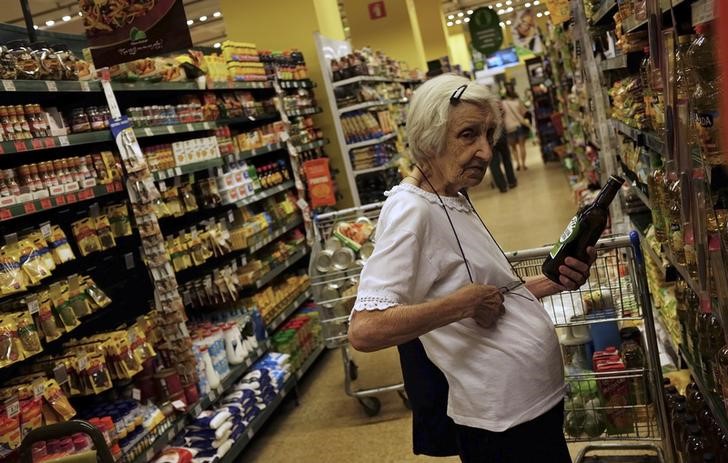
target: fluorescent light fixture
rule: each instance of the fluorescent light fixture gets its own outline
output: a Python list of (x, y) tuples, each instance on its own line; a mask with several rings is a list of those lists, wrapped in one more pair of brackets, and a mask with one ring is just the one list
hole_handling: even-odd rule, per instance
[(533, 3), (534, 6), (538, 6), (540, 3), (540, 1), (538, 0), (534, 0)]
[(194, 24), (194, 20), (190, 19), (187, 20), (187, 25), (190, 26), (193, 24)]
[(207, 20), (208, 18), (208, 17), (204, 15), (200, 17), (199, 16), (199, 21), (203, 22)]
[(464, 15), (464, 13), (462, 12), (460, 12), (456, 15), (460, 18), (462, 18)]
[(455, 22), (455, 24), (459, 24), (458, 25), (462, 23), (463, 22), (459, 19), (458, 18)]
[(71, 20), (71, 16), (67, 15), (64, 15), (62, 18), (63, 21), (66, 22)]
[(509, 6), (512, 5), (512, 0), (506, 0), (505, 4)]
[(212, 16), (216, 18), (220, 17), (221, 15), (222, 17), (222, 13), (219, 11), (215, 11)]
[(450, 14), (447, 18), (451, 20), (452, 20), (456, 17), (454, 15)]
[(451, 27), (455, 24), (451, 21), (448, 21), (447, 24), (448, 27)]
[(37, 25), (35, 25), (33, 26), (34, 30), (38, 30), (39, 28), (39, 26)]
[(536, 16), (539, 18), (543, 16), (543, 13), (539, 12), (538, 12)]
[(463, 22), (468, 23), (470, 22), (470, 18), (469, 17), (465, 17), (467, 18), (463, 19)]
[(53, 20), (47, 20), (45, 23), (47, 27), (53, 26), (55, 23), (55, 21)]
[(543, 13), (545, 16), (551, 15), (550, 14), (550, 10), (549, 12), (548, 10)]
[(78, 14), (78, 16), (83, 16), (83, 12), (81, 11), (79, 11)]
[(471, 9), (469, 10), (467, 10), (467, 14), (470, 15), (474, 14), (473, 13), (473, 10)]
[(500, 3), (496, 3), (496, 8), (501, 8), (503, 6), (502, 3), (498, 2)]
[(214, 48), (219, 48), (221, 47), (221, 43), (219, 42), (215, 42), (213, 45)]
[(512, 21), (511, 20), (507, 20), (506, 23), (506, 25), (511, 25), (512, 23)]

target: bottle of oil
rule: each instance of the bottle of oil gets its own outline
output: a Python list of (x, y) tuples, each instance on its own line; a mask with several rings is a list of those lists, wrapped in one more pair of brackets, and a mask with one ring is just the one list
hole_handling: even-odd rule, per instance
[(651, 163), (652, 170), (648, 178), (648, 192), (650, 197), (652, 220), (656, 238), (659, 243), (665, 243), (667, 239), (667, 233), (665, 225), (664, 210), (662, 206), (664, 203), (662, 196), (662, 186), (665, 174), (660, 156), (652, 156)]

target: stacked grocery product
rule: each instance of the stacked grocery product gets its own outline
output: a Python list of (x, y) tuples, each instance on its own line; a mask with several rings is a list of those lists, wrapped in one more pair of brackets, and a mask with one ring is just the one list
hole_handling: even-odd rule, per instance
[(222, 43), (222, 57), (226, 60), (228, 73), (232, 78), (233, 81), (245, 81), (266, 80), (267, 77), (255, 44), (236, 42), (227, 40)]
[(363, 170), (388, 164), (400, 153), (396, 141), (391, 141), (386, 143), (351, 150), (351, 154), (352, 167), (356, 170)]
[(424, 77), (415, 71), (409, 71), (406, 63), (401, 61), (397, 61), (387, 56), (380, 51), (373, 52), (370, 48), (363, 48), (340, 58), (331, 60), (330, 65), (334, 82), (359, 76), (373, 76), (404, 79), (421, 79)]
[(308, 79), (308, 70), (302, 53), (296, 49), (282, 51), (277, 51), (263, 50), (259, 52), (260, 61), (263, 62), (266, 70), (266, 75), (273, 76), (280, 80), (301, 80)]
[(2, 44), (0, 48), (0, 77), (5, 80), (45, 80), (54, 81), (87, 79), (91, 77), (88, 63), (77, 58), (73, 52), (66, 45), (61, 43), (49, 45), (45, 42), (38, 41), (31, 44), (23, 40), (16, 40)]
[(340, 119), (343, 127), (347, 144), (351, 144), (379, 138), (391, 133), (395, 130), (395, 125), (390, 116), (388, 111), (383, 111), (373, 114), (368, 111), (354, 111), (348, 113)]
[(290, 364), (294, 370), (300, 368), (303, 363), (322, 342), (321, 326), (318, 320), (319, 316), (318, 307), (312, 305), (302, 307), (297, 313), (284, 324), (272, 335), (271, 340), (274, 351), (283, 353), (290, 356)]

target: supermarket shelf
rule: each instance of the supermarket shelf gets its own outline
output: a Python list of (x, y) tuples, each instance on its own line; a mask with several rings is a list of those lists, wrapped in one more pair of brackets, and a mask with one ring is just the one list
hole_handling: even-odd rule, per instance
[(114, 91), (182, 91), (205, 90), (204, 88), (199, 88), (198, 84), (194, 81), (172, 82), (150, 82), (146, 81), (130, 82), (112, 82), (111, 84)]
[(261, 89), (269, 89), (273, 88), (272, 81), (237, 81), (235, 82), (215, 82), (210, 85), (208, 85), (208, 89), (215, 89), (220, 90), (229, 89), (233, 90), (238, 89), (248, 90)]
[(321, 140), (316, 140), (312, 142), (301, 145), (295, 146), (296, 151), (299, 153), (306, 151), (312, 150), (316, 148), (323, 147), (329, 143), (329, 139), (319, 139)]
[(302, 117), (304, 116), (318, 114), (323, 112), (322, 108), (318, 107), (313, 107), (311, 108), (306, 108), (289, 112), (286, 113), (288, 117)]
[(287, 89), (309, 88), (313, 88), (317, 85), (315, 83), (309, 79), (303, 79), (299, 80), (279, 80), (280, 88)]
[(658, 266), (663, 267), (664, 265), (663, 260), (647, 240), (644, 234), (641, 230), (637, 229), (636, 230), (640, 238), (640, 242), (645, 245), (641, 248), (646, 249), (647, 253), (650, 257)]
[(387, 163), (374, 167), (365, 169), (355, 170), (353, 172), (355, 176), (381, 171), (396, 167), (391, 162), (387, 162)]
[(247, 429), (244, 435), (240, 436), (235, 443), (230, 449), (219, 461), (219, 463), (233, 463), (239, 460), (240, 454), (248, 445), (252, 439), (263, 427), (268, 420), (281, 404), (286, 396), (295, 388), (297, 384), (325, 349), (322, 344), (310, 354), (308, 358), (296, 372), (285, 382), (276, 398), (268, 404), (261, 414), (252, 420)]
[(340, 116), (346, 113), (369, 108), (374, 107), (386, 105), (395, 103), (400, 102), (400, 99), (393, 100), (387, 99), (381, 99), (383, 100), (369, 101), (365, 102), (340, 108), (337, 111)]
[(158, 181), (176, 177), (183, 175), (205, 170), (211, 168), (220, 167), (225, 163), (221, 157), (193, 163), (192, 163), (161, 171), (153, 172), (153, 178)]
[(237, 118), (233, 118), (219, 119), (215, 121), (217, 128), (225, 125), (242, 124), (248, 123), (246, 124), (262, 123), (274, 121), (280, 119), (280, 113), (276, 112), (272, 112), (270, 113), (266, 113), (255, 116), (249, 116)]
[(225, 161), (241, 161), (256, 157), (265, 154), (281, 150), (286, 148), (284, 144), (280, 143), (274, 143), (261, 147), (250, 150), (245, 150), (238, 153), (224, 156)]
[(277, 266), (265, 275), (256, 281), (254, 286), (256, 289), (260, 289), (274, 279), (308, 254), (308, 249), (304, 246), (303, 246), (289, 257), (281, 264)]
[(695, 293), (700, 294), (701, 290), (700, 286), (696, 280), (692, 277), (684, 266), (680, 265), (675, 257), (672, 253), (668, 246), (664, 246), (664, 251), (665, 255), (670, 263), (677, 271), (683, 279), (687, 282), (690, 287)]
[(158, 126), (153, 126), (141, 128), (135, 128), (134, 132), (137, 138), (141, 138), (182, 133), (187, 133), (208, 130), (213, 130), (217, 128), (215, 121), (207, 121), (205, 122), (197, 122), (193, 123), (177, 124)]
[(267, 326), (267, 331), (271, 333), (276, 330), (279, 326), (295, 312), (308, 300), (312, 297), (310, 287), (301, 294), (291, 303), (286, 306)]
[(610, 119), (615, 127), (617, 131), (631, 138), (637, 142), (641, 141), (640, 139), (641, 131), (628, 125), (623, 122), (616, 119)]
[(397, 137), (397, 133), (393, 133), (375, 139), (367, 140), (350, 144), (347, 144), (345, 148), (349, 150), (369, 146), (379, 144)]
[(280, 237), (299, 226), (303, 223), (303, 219), (300, 215), (296, 214), (297, 215), (296, 219), (292, 221), (281, 226), (273, 231), (264, 239), (259, 242), (252, 245), (247, 248), (247, 251), (252, 254), (256, 252), (279, 238)]
[(31, 92), (35, 93), (52, 92), (101, 92), (101, 85), (96, 81), (60, 81), (38, 80), (2, 80), (2, 88), (0, 91), (9, 92)]
[[(122, 457), (121, 462), (130, 463), (147, 463), (152, 461), (154, 457), (167, 447), (169, 443), (173, 440), (175, 436), (183, 430), (186, 424), (186, 415), (183, 415), (173, 420), (171, 426), (158, 437), (154, 441), (146, 450), (137, 454), (136, 458), (128, 459), (124, 456)], [(129, 453), (134, 454), (134, 449), (138, 446), (134, 446)]]
[(648, 197), (644, 194), (640, 188), (639, 188), (634, 184), (632, 184), (630, 188), (630, 189), (643, 203), (646, 206), (651, 209), (651, 205)]
[(689, 354), (685, 349), (681, 347), (680, 352), (681, 355), (688, 367), (695, 382), (703, 393), (706, 403), (717, 420), (724, 432), (728, 432), (728, 418), (726, 415), (726, 411), (720, 400), (708, 389), (702, 376), (702, 372), (697, 363)]
[(632, 139), (636, 142), (642, 144), (653, 151), (659, 154), (663, 154), (665, 148), (664, 143), (660, 136), (654, 133), (641, 130), (630, 126), (621, 121), (615, 119), (611, 119), (613, 125), (615, 126), (616, 130)]
[(597, 11), (591, 16), (591, 23), (595, 25), (605, 19), (610, 19), (612, 16), (607, 16), (616, 8), (617, 4), (616, 0), (605, 0), (601, 5)]
[(395, 79), (377, 76), (356, 76), (354, 77), (338, 81), (332, 83), (332, 87), (336, 88), (357, 83), (364, 82), (394, 82)]
[(622, 27), (625, 33), (631, 33), (636, 31), (642, 28), (647, 26), (647, 20), (637, 20), (634, 16), (630, 16), (623, 20)]
[(643, 132), (645, 140), (645, 146), (646, 146), (653, 151), (659, 154), (664, 154), (665, 146), (663, 140), (656, 134), (648, 132)]
[(611, 58), (605, 59), (600, 63), (600, 67), (602, 71), (606, 71), (623, 69), (627, 68), (627, 54), (621, 54)]
[(292, 188), (295, 187), (295, 183), (292, 179), (279, 185), (265, 190), (237, 201), (234, 205), (239, 208), (262, 200), (269, 197)]
[(122, 183), (117, 182), (105, 185), (97, 185), (93, 187), (81, 189), (77, 191), (35, 200), (0, 208), (0, 222), (9, 220), (45, 211), (75, 203), (94, 199), (118, 192), (123, 191)]
[(94, 143), (109, 142), (113, 140), (110, 131), (106, 130), (98, 131), (41, 138), (37, 138), (26, 140), (5, 141), (0, 143), (0, 154), (7, 154), (48, 149), (60, 147), (81, 145)]

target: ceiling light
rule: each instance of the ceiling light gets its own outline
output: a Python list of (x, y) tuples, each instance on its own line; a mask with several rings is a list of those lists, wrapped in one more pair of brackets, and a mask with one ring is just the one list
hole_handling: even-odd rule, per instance
[(462, 12), (460, 12), (456, 15), (461, 18), (462, 17), (464, 16), (464, 13)]
[(538, 6), (540, 4), (539, 0), (534, 0), (533, 3), (534, 6)]
[(506, 12), (509, 13), (513, 12), (514, 8), (512, 7), (508, 7), (510, 8), (506, 9)]
[(470, 22), (470, 18), (468, 17), (466, 17), (463, 21), (463, 22), (468, 23)]
[(451, 20), (455, 18), (455, 16), (451, 14), (446, 17)]
[(67, 15), (64, 15), (62, 18), (63, 21), (66, 22), (71, 20), (71, 16)]
[(35, 25), (33, 26), (34, 30), (38, 30), (39, 28), (39, 26), (37, 25)]
[(471, 9), (469, 10), (467, 10), (467, 14), (470, 15), (474, 14), (473, 13), (473, 10)]
[(459, 19), (458, 18), (455, 22), (455, 24), (459, 24), (458, 25), (462, 23), (463, 22)]
[(216, 18), (222, 16), (222, 13), (219, 11), (215, 11), (212, 16)]
[(549, 12), (548, 10), (543, 13), (545, 16), (551, 15), (550, 14), (550, 10)]
[(538, 12), (536, 16), (539, 18), (543, 16), (543, 13), (539, 12)]
[(190, 19), (187, 20), (187, 25), (189, 26), (193, 24), (194, 24), (194, 20)]
[(501, 8), (503, 6), (502, 3), (498, 2), (500, 3), (496, 3), (496, 8)]
[(83, 16), (83, 12), (81, 11), (79, 11), (78, 14), (78, 16)]
[(512, 6), (512, 0), (506, 0), (505, 4), (510, 6), (511, 4)]
[(488, 5), (488, 8), (492, 10), (493, 8), (493, 6), (492, 5)]
[(209, 17), (202, 15), (204, 16), (199, 17), (199, 21), (203, 22), (207, 20), (208, 18)]
[(448, 21), (447, 24), (448, 27), (451, 27), (455, 24), (451, 21)]
[(499, 15), (505, 14), (506, 11), (503, 9), (499, 9), (497, 13)]
[(531, 3), (530, 2), (526, 2), (524, 5), (525, 8), (529, 8), (531, 7)]
[(221, 47), (221, 43), (219, 42), (215, 42), (213, 45), (214, 48), (219, 48)]
[(507, 20), (506, 23), (506, 25), (511, 25), (512, 23), (512, 21), (511, 20)]
[(48, 20), (45, 22), (46, 26), (50, 26), (49, 27), (54, 25), (55, 23), (55, 21), (53, 20)]

